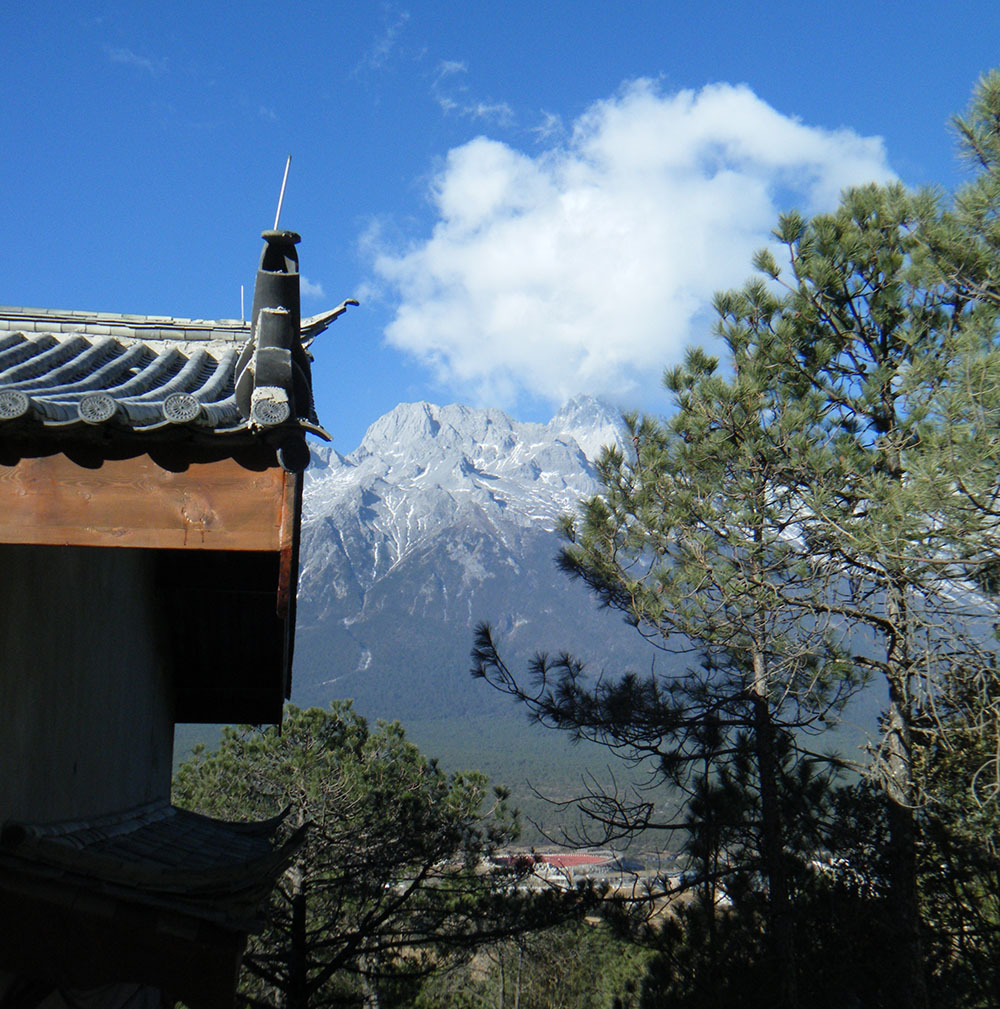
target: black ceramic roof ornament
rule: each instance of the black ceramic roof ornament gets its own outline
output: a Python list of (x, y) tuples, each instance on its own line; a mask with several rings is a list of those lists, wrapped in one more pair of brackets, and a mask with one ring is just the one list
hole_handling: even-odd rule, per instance
[(279, 443), (283, 465), (296, 471), (303, 452), (308, 456), (303, 433), (295, 421), (318, 425), (312, 401), (310, 361), (301, 343), (300, 281), (296, 244), (301, 240), (297, 232), (270, 230), (261, 234), (265, 242), (256, 277), (251, 318), (251, 338), (236, 363), (235, 376), (236, 402), (241, 415), (258, 431), (293, 424)]

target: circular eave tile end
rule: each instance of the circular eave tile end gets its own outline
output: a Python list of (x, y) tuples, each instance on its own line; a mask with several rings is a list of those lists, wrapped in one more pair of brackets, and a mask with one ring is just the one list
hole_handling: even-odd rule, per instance
[(291, 411), (287, 396), (283, 390), (266, 388), (257, 388), (252, 395), (250, 413), (252, 421), (262, 427), (273, 427), (284, 423), (290, 419)]
[(163, 404), (163, 414), (168, 421), (179, 424), (194, 422), (201, 414), (201, 406), (193, 396), (185, 393), (174, 393), (166, 397)]
[(30, 398), (22, 392), (15, 390), (2, 390), (0, 394), (0, 420), (11, 420), (25, 415), (30, 407)]
[(111, 419), (117, 411), (117, 404), (111, 396), (103, 393), (96, 393), (82, 397), (78, 405), (78, 412), (81, 420), (89, 424), (101, 424)]

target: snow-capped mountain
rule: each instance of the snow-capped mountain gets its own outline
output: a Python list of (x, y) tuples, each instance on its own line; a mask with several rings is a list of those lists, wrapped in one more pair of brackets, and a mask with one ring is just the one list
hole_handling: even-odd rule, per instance
[(359, 447), (346, 457), (327, 447), (315, 449), (305, 488), (294, 699), (299, 703), (324, 703), (336, 696), (353, 697), (365, 714), (386, 717), (443, 717), (497, 705), (500, 699), (468, 677), (469, 657), (475, 623), (487, 619), (502, 633), (514, 655), (569, 649), (607, 663), (629, 637), (616, 616), (599, 612), (582, 587), (571, 582), (555, 568), (557, 518), (597, 491), (593, 462), (603, 445), (621, 441), (625, 429), (616, 412), (593, 398), (574, 399), (547, 424), (518, 423), (499, 410), (403, 403), (371, 425)]
[(624, 429), (620, 419), (596, 400), (574, 400), (547, 425), (517, 422), (498, 410), (416, 403), (402, 404), (372, 424), (358, 449), (346, 458), (328, 447), (314, 450), (314, 463), (308, 472), (304, 503), (301, 598), (343, 597), (349, 590), (344, 582), (329, 582), (328, 557), (341, 551), (360, 590), (367, 590), (429, 541), (457, 525), (478, 524), (493, 530), (499, 540), (510, 547), (523, 529), (553, 531), (558, 515), (573, 510), (579, 500), (597, 491), (592, 462), (603, 445), (618, 442)]

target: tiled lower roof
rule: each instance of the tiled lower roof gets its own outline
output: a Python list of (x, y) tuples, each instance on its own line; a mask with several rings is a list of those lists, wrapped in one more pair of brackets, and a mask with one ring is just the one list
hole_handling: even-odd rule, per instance
[(272, 840), (282, 818), (257, 824), (227, 823), (158, 802), (121, 813), (87, 821), (48, 825), (6, 824), (0, 837), (0, 863), (15, 858), (27, 871), (50, 877), (55, 873), (77, 888), (89, 889), (141, 904), (170, 907), (201, 918), (222, 921), (245, 920), (253, 916), (300, 841), (297, 834), (278, 846)]

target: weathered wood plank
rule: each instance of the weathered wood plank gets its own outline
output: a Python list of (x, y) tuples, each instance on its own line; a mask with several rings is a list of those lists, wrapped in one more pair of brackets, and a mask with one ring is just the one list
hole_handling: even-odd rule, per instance
[(287, 475), (282, 469), (249, 470), (230, 459), (192, 464), (181, 473), (164, 469), (145, 455), (121, 460), (106, 460), (98, 468), (86, 468), (59, 454), (38, 458), (23, 459), (14, 466), (0, 465), (0, 542), (39, 544), (223, 550), (280, 550), (291, 539)]

